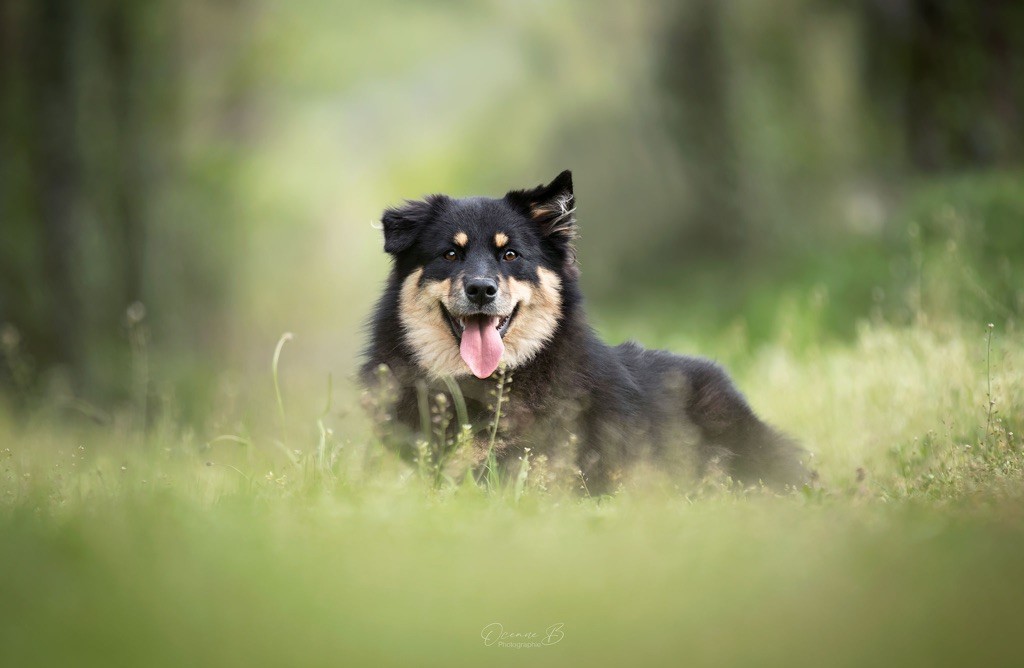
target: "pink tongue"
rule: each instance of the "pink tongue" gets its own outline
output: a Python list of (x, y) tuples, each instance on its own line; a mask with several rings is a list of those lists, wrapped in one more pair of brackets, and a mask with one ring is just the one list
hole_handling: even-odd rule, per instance
[(482, 379), (488, 377), (497, 369), (504, 347), (501, 337), (496, 327), (498, 323), (498, 317), (474, 316), (467, 319), (466, 327), (462, 334), (460, 348), (461, 356), (475, 376)]

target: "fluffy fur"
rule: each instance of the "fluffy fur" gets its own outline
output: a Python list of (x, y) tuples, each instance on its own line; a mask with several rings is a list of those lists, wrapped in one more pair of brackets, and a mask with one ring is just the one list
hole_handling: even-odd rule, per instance
[[(509, 192), (501, 199), (434, 196), (386, 210), (382, 218), (386, 251), (393, 257), (393, 267), (370, 323), (370, 337), (361, 376), (368, 389), (378, 389), (382, 364), (392, 387), (391, 423), (401, 428), (393, 443), (408, 456), (422, 424), (419, 397), (450, 393), (448, 382), (454, 379), (463, 394), (477, 438), (475, 463), (483, 461), (496, 379), (474, 377), (460, 353), (460, 323), (476, 317), (492, 317), (502, 335), (501, 365), (515, 384), (504, 409), (496, 451), (499, 462), (515, 461), (527, 450), (581, 476), (591, 491), (607, 491), (639, 464), (671, 475), (702, 474), (715, 463), (739, 481), (798, 485), (807, 479), (796, 444), (761, 421), (719, 366), (705, 359), (647, 350), (632, 342), (610, 348), (588, 326), (581, 302), (573, 241), (578, 233), (571, 175), (567, 170), (546, 186)], [(493, 292), (482, 305), (473, 299), (470, 280), (485, 280)]]

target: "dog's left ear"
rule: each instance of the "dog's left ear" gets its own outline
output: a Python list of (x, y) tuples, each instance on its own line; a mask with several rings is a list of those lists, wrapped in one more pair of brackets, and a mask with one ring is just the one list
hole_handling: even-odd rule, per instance
[(551, 183), (526, 190), (517, 190), (508, 192), (505, 197), (508, 202), (525, 213), (537, 223), (543, 236), (562, 243), (568, 246), (577, 234), (575, 215), (575, 200), (573, 192), (572, 177), (570, 170), (564, 170)]
[(411, 200), (399, 207), (392, 207), (385, 210), (382, 216), (382, 223), (385, 241), (384, 249), (388, 254), (396, 255), (408, 249), (415, 241), (421, 228), (429, 222), (438, 206), (442, 203), (445, 197), (441, 195), (431, 195), (422, 200)]

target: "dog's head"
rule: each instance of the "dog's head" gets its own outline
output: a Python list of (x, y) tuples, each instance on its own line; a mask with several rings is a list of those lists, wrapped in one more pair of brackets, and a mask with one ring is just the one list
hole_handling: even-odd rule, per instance
[(562, 314), (564, 282), (575, 276), (573, 241), (576, 232), (571, 172), (565, 171), (546, 186), (509, 192), (502, 199), (478, 198), (454, 199), (439, 194), (386, 210), (382, 218), (386, 251), (395, 258), (395, 279), (399, 281), (398, 312), (404, 338), (418, 364), (431, 376), (490, 376), (501, 362), (513, 369), (530, 361), (554, 335)]

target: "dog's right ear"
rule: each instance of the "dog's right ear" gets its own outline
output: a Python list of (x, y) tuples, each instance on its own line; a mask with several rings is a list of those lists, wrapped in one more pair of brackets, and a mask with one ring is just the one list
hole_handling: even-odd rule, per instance
[(408, 249), (414, 243), (421, 228), (425, 226), (431, 219), (438, 205), (446, 198), (442, 195), (431, 195), (422, 200), (410, 200), (400, 207), (392, 207), (385, 210), (382, 216), (382, 222), (385, 242), (384, 249), (388, 254), (396, 255)]

